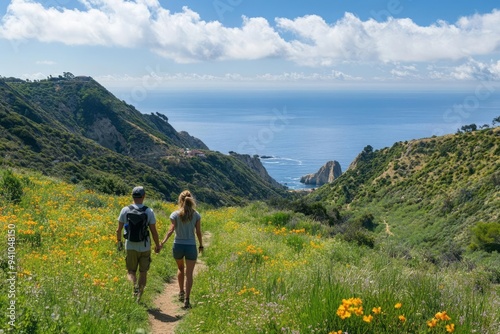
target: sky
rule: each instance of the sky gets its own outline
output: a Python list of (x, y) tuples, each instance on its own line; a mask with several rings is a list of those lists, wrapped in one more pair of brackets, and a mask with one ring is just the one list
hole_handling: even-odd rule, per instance
[(142, 86), (148, 89), (188, 87), (349, 87), (449, 87), (465, 85), (476, 85), (480, 82), (500, 83), (500, 3), (496, 0), (473, 1), (469, 0), (311, 0), (307, 1), (255, 0), (12, 0), (0, 2), (0, 76), (36, 80), (69, 72), (92, 77), (108, 88)]

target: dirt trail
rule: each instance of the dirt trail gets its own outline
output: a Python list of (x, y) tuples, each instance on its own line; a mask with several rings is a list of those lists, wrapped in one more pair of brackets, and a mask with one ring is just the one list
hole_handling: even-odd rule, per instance
[[(149, 310), (149, 321), (151, 325), (152, 334), (171, 334), (175, 333), (175, 329), (179, 322), (188, 311), (182, 309), (183, 303), (179, 302), (178, 297), (179, 289), (177, 279), (175, 275), (169, 283), (165, 284), (165, 287), (162, 293), (158, 296), (154, 302), (154, 308)], [(198, 257), (194, 272), (194, 277), (199, 272), (207, 267), (202, 260), (202, 255)], [(203, 240), (203, 245), (207, 248), (210, 237), (210, 233), (204, 233)], [(194, 282), (193, 289), (196, 289), (196, 279)]]

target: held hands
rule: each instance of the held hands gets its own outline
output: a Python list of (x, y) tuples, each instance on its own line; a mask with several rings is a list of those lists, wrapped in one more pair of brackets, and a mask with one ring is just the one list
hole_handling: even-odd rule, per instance
[(158, 254), (159, 254), (161, 250), (163, 247), (163, 245), (159, 244), (161, 245), (156, 245), (155, 248), (155, 253)]

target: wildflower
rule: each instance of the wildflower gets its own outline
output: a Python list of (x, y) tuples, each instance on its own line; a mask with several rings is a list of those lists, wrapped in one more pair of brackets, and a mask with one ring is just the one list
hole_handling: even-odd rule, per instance
[(369, 316), (363, 316), (363, 321), (368, 322), (366, 323), (370, 323), (373, 319), (373, 316), (371, 315), (367, 315)]
[(372, 310), (373, 313), (376, 314), (380, 314), (381, 312), (381, 307), (374, 307)]
[(363, 307), (361, 306), (357, 307), (359, 308), (354, 309), (355, 314), (358, 316), (364, 315), (363, 314)]
[(436, 313), (435, 318), (437, 318), (438, 320), (447, 321), (452, 319), (448, 316), (446, 311), (442, 311), (444, 312), (440, 312)]
[(343, 320), (351, 317), (351, 312), (348, 311), (350, 310), (343, 305), (340, 305), (338, 309), (336, 314)]
[(395, 304), (394, 308), (396, 309), (400, 309), (402, 307), (402, 303), (398, 303), (396, 304)]
[(406, 322), (406, 319), (404, 315), (401, 315), (398, 317), (401, 322)]
[(453, 333), (455, 330), (455, 326), (452, 322), (452, 324), (446, 325), (446, 331), (449, 333)]
[(431, 320), (427, 322), (428, 327), (433, 328), (437, 326), (437, 324), (438, 320), (435, 318), (431, 319)]

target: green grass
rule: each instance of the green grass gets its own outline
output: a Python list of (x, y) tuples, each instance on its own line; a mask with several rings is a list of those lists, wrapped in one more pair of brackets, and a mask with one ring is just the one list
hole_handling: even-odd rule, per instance
[[(208, 266), (196, 276), (191, 299), (194, 308), (179, 322), (177, 333), (328, 333), (341, 331), (350, 333), (448, 333), (445, 326), (454, 324), (456, 333), (496, 334), (500, 324), (500, 305), (499, 286), (494, 284), (489, 270), (500, 258), (497, 253), (474, 252), (468, 257), (445, 266), (439, 266), (427, 260), (426, 251), (408, 247), (388, 235), (373, 248), (362, 247), (338, 237), (329, 237), (333, 227), (324, 226), (298, 213), (275, 211), (263, 203), (257, 202), (242, 208), (200, 209), (202, 216), (202, 231), (211, 233), (202, 259)], [(154, 257), (143, 304), (135, 303), (131, 295), (131, 286), (125, 277), (124, 254), (115, 250), (116, 219), (121, 208), (130, 203), (130, 198), (103, 195), (34, 174), (16, 172), (11, 175), (19, 180), (24, 187), (19, 202), (3, 201), (0, 207), (1, 237), (5, 242), (0, 260), (0, 274), (3, 282), (10, 278), (8, 243), (9, 230), (15, 230), (15, 295), (12, 299), (9, 283), (0, 286), (0, 305), (3, 311), (15, 300), (15, 328), (9, 324), (8, 311), (0, 314), (0, 330), (15, 333), (123, 333), (149, 332), (148, 311), (167, 278), (175, 274), (175, 265), (168, 251)], [(153, 208), (158, 218), (158, 227), (162, 235), (166, 232), (169, 213), (175, 208), (174, 204), (150, 200), (147, 205)], [(434, 318), (436, 327), (427, 325)]]
[[(263, 214), (273, 217), (265, 206), (254, 205), (243, 209), (224, 209), (205, 213), (203, 226), (212, 232), (211, 245), (205, 251), (204, 257), (210, 268), (196, 278), (193, 299), (195, 307), (178, 328), (178, 333), (240, 333), (243, 327), (245, 333), (327, 333), (340, 330), (351, 333), (446, 333), (446, 325), (455, 324), (455, 333), (496, 333), (500, 322), (498, 287), (492, 284), (480, 269), (467, 270), (464, 265), (439, 269), (420, 258), (389, 257), (383, 249), (375, 250), (356, 246), (340, 240), (312, 235), (300, 230), (278, 228), (271, 224), (263, 224), (260, 218)], [(342, 319), (336, 314), (343, 300), (354, 297), (362, 299), (363, 314), (359, 316), (352, 314), (350, 318)], [(437, 327), (431, 328), (426, 323), (445, 310), (452, 320), (437, 322)], [(363, 317), (371, 314), (373, 318), (370, 323), (363, 321)], [(381, 307), (381, 314), (373, 314), (372, 310)], [(396, 309), (398, 302), (403, 306)]]

